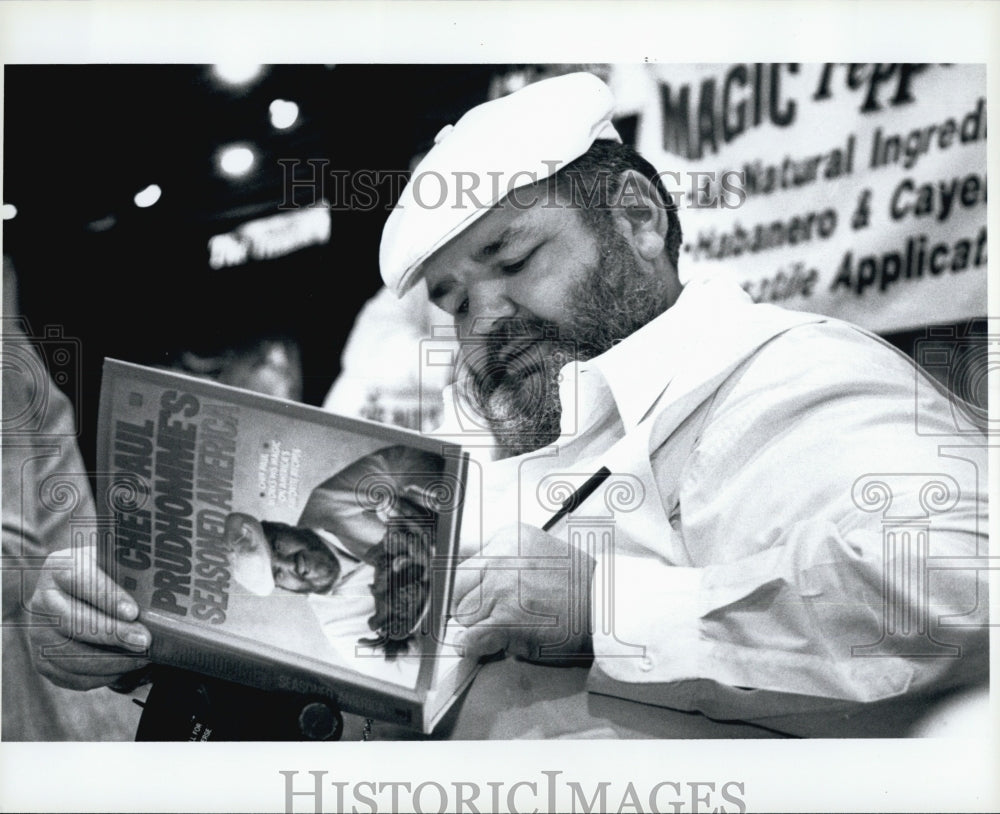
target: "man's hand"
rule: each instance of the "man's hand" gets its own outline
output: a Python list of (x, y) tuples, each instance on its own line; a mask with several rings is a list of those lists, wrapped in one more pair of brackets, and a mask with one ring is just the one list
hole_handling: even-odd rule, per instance
[(79, 690), (85, 690), (110, 684), (129, 672), (145, 666), (149, 662), (143, 656), (151, 640), (148, 628), (137, 622), (138, 608), (133, 598), (117, 585), (97, 566), (96, 551), (92, 546), (55, 552), (48, 556), (29, 606), (35, 625), (31, 628), (32, 658), (38, 671), (58, 686)]
[(590, 586), (595, 564), (591, 557), (560, 539), (529, 525), (519, 524), (505, 528), (492, 537), (479, 556), (465, 560), (457, 569), (453, 604), (455, 621), (467, 627), (460, 640), (468, 655), (483, 656), (502, 651), (542, 663), (559, 664), (586, 664), (592, 660), (592, 643), (590, 627)]

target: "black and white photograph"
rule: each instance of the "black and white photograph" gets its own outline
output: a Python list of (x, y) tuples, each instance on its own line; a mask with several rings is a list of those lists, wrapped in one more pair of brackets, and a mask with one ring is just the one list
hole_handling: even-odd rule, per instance
[[(3, 48), (2, 256), (3, 663), (0, 762), (3, 810), (524, 811), (990, 810), (1000, 799), (989, 765), (997, 744), (990, 653), (998, 566), (990, 547), (1000, 330), (988, 268), (988, 91), (998, 80), (986, 32), (998, 15), (973, 2), (945, 26), (943, 3), (833, 4), (808, 17), (809, 5), (781, 2), (708, 4), (731, 14), (714, 41), (672, 49), (668, 7), (695, 26), (713, 18), (685, 4), (367, 3), (216, 4), (53, 4), (49, 17), (10, 2)], [(609, 43), (613, 19), (637, 32)], [(788, 45), (799, 25), (818, 46)]]

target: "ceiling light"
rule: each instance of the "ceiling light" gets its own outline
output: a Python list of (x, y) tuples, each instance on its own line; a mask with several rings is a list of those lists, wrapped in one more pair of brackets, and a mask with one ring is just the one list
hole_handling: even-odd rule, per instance
[(250, 148), (243, 146), (232, 146), (222, 150), (219, 159), (219, 166), (224, 174), (235, 177), (245, 175), (252, 167), (255, 161), (255, 155)]
[(234, 85), (243, 85), (251, 82), (258, 77), (263, 67), (259, 64), (235, 62), (223, 62), (212, 65), (212, 70), (218, 78), (227, 84)]
[(298, 117), (299, 110), (298, 105), (294, 102), (281, 99), (274, 99), (269, 106), (270, 118), (271, 124), (278, 129), (285, 129), (293, 125)]
[(162, 192), (161, 188), (157, 184), (152, 184), (138, 192), (134, 197), (135, 205), (140, 208), (146, 208), (152, 206), (160, 199)]
[(2, 213), (2, 221), (11, 220), (15, 218), (18, 212), (17, 207), (9, 203), (4, 203), (0, 209)]

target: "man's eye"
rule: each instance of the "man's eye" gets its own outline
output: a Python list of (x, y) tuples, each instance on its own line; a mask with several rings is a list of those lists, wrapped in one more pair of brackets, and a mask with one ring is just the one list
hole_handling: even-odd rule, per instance
[(500, 270), (503, 275), (513, 275), (523, 270), (535, 254), (539, 247), (536, 246), (529, 251), (518, 261), (500, 265)]
[(527, 263), (530, 255), (517, 262), (501, 266), (501, 272), (506, 275), (512, 275), (521, 271)]

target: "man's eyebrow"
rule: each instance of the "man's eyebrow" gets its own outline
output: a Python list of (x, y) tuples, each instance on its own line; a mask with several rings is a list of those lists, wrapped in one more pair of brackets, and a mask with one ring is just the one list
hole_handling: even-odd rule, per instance
[(475, 260), (482, 262), (494, 256), (499, 253), (517, 239), (526, 235), (530, 235), (533, 230), (523, 225), (509, 225), (497, 238), (481, 248), (475, 254)]

